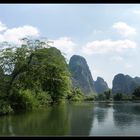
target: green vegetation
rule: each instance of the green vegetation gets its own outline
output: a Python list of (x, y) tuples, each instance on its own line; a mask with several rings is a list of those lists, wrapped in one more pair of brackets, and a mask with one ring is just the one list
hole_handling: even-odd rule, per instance
[(86, 101), (91, 101), (95, 100), (96, 96), (97, 95), (92, 95), (88, 96), (85, 96), (84, 99)]
[(128, 95), (123, 93), (119, 93), (113, 94), (112, 95), (111, 90), (105, 91), (104, 93), (100, 94), (98, 94), (98, 96), (96, 98), (97, 101), (127, 101), (140, 100), (140, 87), (137, 87), (133, 93), (132, 94), (128, 94)]
[(132, 96), (130, 95), (126, 95), (122, 93), (118, 93), (113, 96), (114, 101), (127, 101), (132, 100)]
[(45, 48), (45, 43), (38, 40), (30, 40), (26, 38), (23, 39), (25, 43), (19, 47), (9, 46), (12, 45), (5, 42), (4, 45), (11, 47), (1, 50), (0, 55), (0, 107), (0, 114), (5, 114), (25, 110), (31, 110), (40, 107), (44, 106), (49, 105), (55, 102), (58, 102), (66, 98), (71, 91), (71, 84), (70, 75), (67, 64), (64, 57), (59, 50), (54, 47)]
[(97, 100), (101, 101), (105, 101), (106, 100), (105, 95), (103, 92), (102, 94), (98, 94), (97, 98), (96, 96)]
[(77, 88), (73, 88), (72, 90), (71, 88), (71, 91), (67, 97), (68, 100), (73, 101), (79, 101), (84, 100), (84, 95), (81, 90), (82, 89)]
[(112, 93), (110, 89), (101, 94), (98, 94), (98, 97), (97, 95), (96, 100), (101, 101), (112, 101)]
[(123, 94), (122, 93), (118, 93), (114, 95), (113, 98), (115, 101), (121, 101), (123, 98)]
[[(71, 75), (68, 69), (68, 65), (66, 62), (64, 57), (59, 50), (54, 47), (45, 48), (45, 43), (38, 40), (31, 40), (27, 38), (23, 38), (24, 43), (19, 47), (7, 43), (7, 42), (3, 43), (5, 49), (0, 51), (0, 114), (5, 114), (17, 112), (22, 111), (31, 110), (57, 103), (61, 102), (67, 99), (71, 101), (91, 100), (95, 99), (92, 97), (85, 97), (81, 90), (76, 88), (72, 88)], [(6, 47), (9, 46), (9, 48)]]
[(84, 94), (81, 90), (80, 88), (74, 88), (70, 90), (72, 91), (68, 94), (67, 99), (71, 101), (91, 101), (95, 100), (95, 95), (84, 95)]
[(134, 91), (132, 94), (132, 99), (135, 100), (140, 100), (140, 86), (138, 86)]
[(140, 86), (136, 87), (132, 94), (127, 94), (129, 95), (122, 93), (118, 93), (113, 96), (114, 101), (131, 101), (140, 100)]

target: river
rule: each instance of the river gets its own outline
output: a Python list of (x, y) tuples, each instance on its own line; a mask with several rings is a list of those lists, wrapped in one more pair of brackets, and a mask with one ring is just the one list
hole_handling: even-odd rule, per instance
[(109, 103), (87, 102), (76, 102), (74, 103), (67, 103), (51, 107), (44, 109), (39, 109), (36, 111), (21, 113), (15, 115), (1, 116), (0, 119), (0, 136), (37, 136), (126, 136), (130, 136), (128, 135), (135, 136), (140, 136), (140, 103), (123, 102)]

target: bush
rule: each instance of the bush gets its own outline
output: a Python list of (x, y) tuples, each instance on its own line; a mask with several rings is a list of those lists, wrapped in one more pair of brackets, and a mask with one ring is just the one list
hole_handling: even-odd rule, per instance
[(95, 96), (85, 96), (84, 100), (88, 101), (92, 101), (95, 100)]
[(140, 100), (140, 86), (138, 86), (134, 91), (132, 94), (132, 99), (135, 100)]
[(36, 98), (38, 102), (39, 106), (43, 106), (48, 105), (52, 103), (52, 99), (50, 95), (49, 96), (48, 92), (45, 92), (41, 91), (37, 93), (36, 94)]
[(73, 97), (69, 100), (74, 101), (79, 101), (84, 100), (84, 97), (81, 95), (77, 95), (79, 94), (72, 96)]
[(113, 98), (115, 101), (121, 101), (123, 98), (123, 94), (122, 93), (118, 93), (114, 95)]
[(97, 100), (102, 101), (106, 100), (105, 94), (99, 94), (97, 98)]
[(138, 97), (134, 95), (132, 95), (132, 100), (140, 100), (140, 97)]
[(35, 98), (33, 91), (29, 90), (21, 90), (18, 92), (14, 90), (11, 94), (10, 96), (10, 100), (12, 108), (16, 111), (29, 110), (31, 110), (38, 105), (38, 103), (36, 99)]
[(3, 100), (0, 100), (0, 115), (5, 115), (6, 114), (13, 113), (13, 109), (11, 107), (9, 103)]
[(110, 89), (106, 91), (104, 91), (105, 99), (109, 101), (110, 100), (112, 100), (112, 93)]
[(80, 89), (79, 88), (75, 88), (73, 89), (72, 90), (70, 94), (69, 94), (67, 98), (72, 101), (79, 101), (84, 100), (84, 95)]

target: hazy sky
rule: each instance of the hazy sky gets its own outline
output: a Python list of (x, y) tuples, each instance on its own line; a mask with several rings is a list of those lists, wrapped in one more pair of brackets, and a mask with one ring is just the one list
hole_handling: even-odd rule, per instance
[(46, 37), (50, 40), (55, 41), (53, 45), (60, 49), (65, 55), (68, 60), (73, 54), (77, 54), (85, 57), (90, 68), (94, 81), (99, 76), (103, 77), (111, 88), (114, 75), (121, 73), (128, 74), (133, 77), (140, 76), (140, 14), (140, 4), (0, 4), (0, 41), (13, 41), (19, 43), (19, 39), (26, 36)]

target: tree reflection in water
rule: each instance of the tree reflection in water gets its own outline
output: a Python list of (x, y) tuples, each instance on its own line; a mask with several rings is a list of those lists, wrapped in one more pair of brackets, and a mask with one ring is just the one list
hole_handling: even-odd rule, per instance
[(94, 113), (97, 115), (95, 115), (99, 124), (102, 124), (105, 120), (107, 116), (108, 112), (108, 109), (111, 107), (110, 104), (106, 103), (98, 103), (96, 108), (95, 106), (95, 108)]
[(71, 105), (73, 106), (70, 106), (70, 118), (71, 130), (70, 135), (76, 135), (80, 136), (83, 135), (88, 136), (90, 133), (90, 131), (92, 127), (92, 123), (94, 120), (94, 106), (93, 102), (89, 103), (85, 103), (87, 102), (83, 103), (75, 103)]
[(0, 135), (34, 135), (53, 136), (57, 136), (61, 135), (65, 136), (72, 135), (89, 135), (93, 118), (93, 102), (92, 104), (86, 103), (88, 104), (81, 103), (77, 103), (75, 104), (64, 104), (58, 105), (41, 110), (36, 111), (17, 114), (16, 115), (4, 116), (0, 117)]
[(122, 129), (124, 129), (132, 124), (132, 123), (134, 119), (134, 107), (132, 103), (131, 104), (127, 103), (124, 103), (120, 104), (115, 104), (113, 107), (114, 111), (113, 114), (114, 122), (116, 126)]

